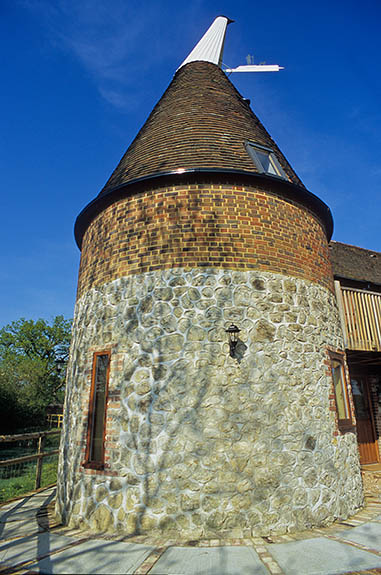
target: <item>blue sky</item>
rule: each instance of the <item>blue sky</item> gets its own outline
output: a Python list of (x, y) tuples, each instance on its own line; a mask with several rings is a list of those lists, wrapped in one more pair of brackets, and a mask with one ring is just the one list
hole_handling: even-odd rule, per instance
[(172, 1), (71, 0), (1, 0), (0, 5), (1, 109), (0, 160), (2, 190), (0, 238), (2, 247), (0, 266), (1, 326), (20, 317), (32, 318), (73, 315), (79, 256), (73, 237), (74, 220), (83, 207), (99, 192), (180, 65), (217, 15), (223, 14), (235, 20), (228, 28), (223, 61), (230, 67), (246, 63), (246, 55), (253, 54), (255, 62), (278, 63), (286, 70), (272, 74), (231, 75), (231, 79), (243, 96), (251, 99), (252, 107), (310, 191), (325, 201), (332, 209), (335, 225), (334, 239), (381, 252), (380, 217), (381, 165), (381, 111), (380, 38), (381, 2), (377, 0), (321, 0), (317, 3), (300, 0), (262, 2), (224, 1), (193, 1), (186, 4)]

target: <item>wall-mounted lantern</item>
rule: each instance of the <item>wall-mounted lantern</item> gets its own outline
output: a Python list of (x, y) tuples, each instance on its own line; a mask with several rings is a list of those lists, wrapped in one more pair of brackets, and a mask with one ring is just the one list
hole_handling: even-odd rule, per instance
[(238, 342), (238, 335), (241, 330), (234, 324), (232, 323), (225, 331), (228, 335), (229, 338), (230, 356), (233, 357), (235, 356), (235, 349)]

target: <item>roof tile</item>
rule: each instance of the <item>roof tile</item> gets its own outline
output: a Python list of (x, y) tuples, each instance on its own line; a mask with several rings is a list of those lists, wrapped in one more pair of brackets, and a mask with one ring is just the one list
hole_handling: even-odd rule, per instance
[(334, 241), (330, 243), (330, 250), (334, 276), (338, 277), (362, 282), (366, 282), (381, 285), (381, 253), (350, 245)]
[(272, 149), (290, 181), (303, 187), (303, 185), (277, 146), (244, 99), (219, 67), (209, 62), (198, 61), (187, 64), (178, 70), (169, 86), (143, 126), (99, 195), (137, 179), (174, 171), (180, 168), (187, 170), (203, 169), (242, 170), (255, 173), (257, 169), (245, 148), (245, 141), (252, 141)]

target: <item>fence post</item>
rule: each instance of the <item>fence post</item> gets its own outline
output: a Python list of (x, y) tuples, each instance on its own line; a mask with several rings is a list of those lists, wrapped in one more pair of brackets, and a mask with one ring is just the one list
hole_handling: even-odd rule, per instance
[(37, 459), (36, 475), (35, 484), (35, 488), (36, 490), (40, 488), (41, 482), (42, 467), (43, 461), (42, 452), (43, 454), (43, 449), (45, 441), (45, 435), (40, 435), (38, 441), (38, 449), (37, 453), (39, 456)]

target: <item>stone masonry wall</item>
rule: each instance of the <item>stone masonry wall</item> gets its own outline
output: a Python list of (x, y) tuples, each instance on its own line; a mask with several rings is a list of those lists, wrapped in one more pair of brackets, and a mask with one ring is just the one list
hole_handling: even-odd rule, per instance
[(321, 221), (306, 207), (282, 196), (265, 187), (235, 185), (221, 181), (220, 185), (212, 183), (181, 185), (150, 189), (127, 196), (103, 210), (90, 224), (83, 239), (78, 291), (79, 298), (89, 289), (123, 276), (178, 267), (182, 268), (209, 267), (242, 270), (254, 269), (277, 272), (314, 281), (333, 290), (332, 273), (327, 240)]
[[(68, 379), (58, 483), (57, 513), (71, 525), (124, 533), (159, 530), (185, 537), (212, 536), (217, 533), (246, 534), (282, 533), (328, 523), (354, 513), (362, 503), (362, 489), (355, 433), (337, 434), (334, 414), (328, 407), (333, 384), (326, 367), (327, 349), (344, 349), (335, 298), (328, 289), (306, 280), (264, 271), (235, 271), (211, 268), (176, 269), (126, 276), (90, 290), (77, 301)], [(106, 463), (103, 472), (83, 468), (93, 352), (111, 349), (111, 361), (105, 447)], [(241, 330), (236, 359), (230, 357), (225, 329), (233, 321)]]

